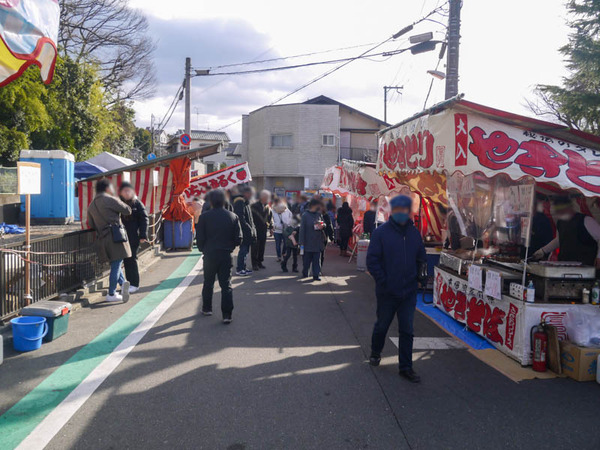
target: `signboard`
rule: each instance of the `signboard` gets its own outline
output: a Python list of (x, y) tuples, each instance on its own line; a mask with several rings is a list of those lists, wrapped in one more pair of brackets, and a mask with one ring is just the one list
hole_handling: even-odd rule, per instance
[(469, 267), (468, 278), (468, 287), (479, 291), (483, 291), (482, 274), (482, 267), (477, 265), (473, 264)]
[(189, 146), (191, 142), (191, 136), (188, 134), (182, 134), (179, 139), (182, 146)]
[(25, 195), (35, 195), (41, 193), (41, 167), (39, 163), (23, 162), (17, 162), (18, 194)]
[(502, 290), (502, 282), (500, 273), (492, 270), (486, 270), (485, 294), (493, 298), (500, 300), (502, 299), (501, 288)]
[(190, 180), (190, 186), (184, 192), (184, 196), (188, 201), (206, 192), (208, 188), (213, 189), (230, 189), (236, 185), (246, 183), (252, 180), (247, 161), (245, 162)]
[(587, 196), (600, 196), (600, 151), (530, 130), (494, 120), (473, 112), (461, 113), (451, 108), (434, 115), (426, 115), (389, 130), (382, 135), (376, 170), (383, 176), (403, 179), (417, 171), (435, 173), (445, 170), (451, 173), (459, 171), (465, 175), (480, 172), (489, 177), (504, 173), (515, 181), (529, 175), (539, 182), (555, 183), (563, 188), (577, 188)]

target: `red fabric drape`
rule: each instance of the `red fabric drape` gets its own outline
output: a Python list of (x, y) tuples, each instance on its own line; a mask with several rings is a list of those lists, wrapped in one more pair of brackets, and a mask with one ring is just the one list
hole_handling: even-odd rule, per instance
[(173, 185), (171, 195), (171, 200), (168, 207), (163, 216), (167, 220), (184, 222), (193, 218), (193, 213), (189, 211), (183, 196), (182, 193), (189, 187), (190, 181), (190, 175), (191, 161), (187, 158), (180, 159), (171, 160), (169, 167), (173, 177)]

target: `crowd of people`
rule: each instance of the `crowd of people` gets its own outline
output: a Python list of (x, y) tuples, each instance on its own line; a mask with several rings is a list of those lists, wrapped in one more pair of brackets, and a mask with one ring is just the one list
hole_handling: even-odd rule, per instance
[[(239, 246), (235, 270), (236, 276), (249, 277), (256, 271), (265, 269), (265, 246), (269, 235), (274, 238), (277, 261), (283, 273), (288, 272), (288, 262), (292, 261), (291, 272), (299, 272), (298, 259), (302, 261), (302, 277), (320, 282), (325, 255), (325, 249), (329, 242), (338, 241), (341, 256), (347, 256), (349, 242), (354, 232), (353, 212), (346, 201), (337, 211), (332, 201), (327, 202), (318, 194), (309, 199), (304, 195), (291, 205), (281, 198), (273, 197), (269, 191), (262, 190), (255, 201), (255, 191), (249, 186), (244, 185), (225, 191), (220, 189), (207, 191), (204, 199), (196, 198), (188, 205), (195, 221), (196, 243), (203, 257), (202, 315), (209, 316), (213, 315), (213, 298), (214, 284), (217, 279), (221, 289), (221, 311), (224, 324), (231, 323), (234, 306), (232, 285), (233, 253)], [(376, 282), (377, 320), (373, 329), (370, 362), (371, 366), (378, 366), (388, 330), (395, 315), (399, 318), (399, 374), (413, 382), (421, 380), (412, 368), (413, 322), (416, 302), (417, 282), (423, 282), (420, 268), (425, 262), (425, 250), (420, 234), (410, 219), (412, 200), (403, 195), (392, 198), (390, 220), (379, 227), (375, 226), (376, 205), (363, 217), (365, 232), (370, 232), (371, 240), (367, 256), (367, 268)], [(130, 294), (138, 290), (140, 281), (137, 259), (138, 246), (147, 240), (148, 216), (144, 206), (137, 197), (132, 185), (126, 182), (122, 183), (117, 194), (107, 179), (101, 179), (96, 184), (96, 195), (88, 209), (88, 223), (97, 233), (98, 253), (110, 262), (109, 290), (106, 300), (127, 302)], [(251, 269), (246, 265), (249, 254)], [(116, 292), (119, 284), (122, 292)]]

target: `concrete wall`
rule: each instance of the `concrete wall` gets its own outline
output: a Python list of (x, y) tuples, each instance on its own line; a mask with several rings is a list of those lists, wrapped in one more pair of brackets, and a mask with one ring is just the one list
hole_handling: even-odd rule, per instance
[[(338, 156), (337, 146), (329, 147), (322, 145), (322, 134), (339, 135), (339, 107), (335, 105), (315, 105), (293, 104), (261, 108), (242, 120), (243, 134), (242, 153), (247, 152), (250, 169), (257, 186), (274, 189), (276, 180), (287, 190), (301, 190), (304, 186), (304, 177), (308, 177), (311, 188), (320, 185), (326, 168), (336, 163)], [(271, 135), (292, 134), (292, 148), (271, 148)]]

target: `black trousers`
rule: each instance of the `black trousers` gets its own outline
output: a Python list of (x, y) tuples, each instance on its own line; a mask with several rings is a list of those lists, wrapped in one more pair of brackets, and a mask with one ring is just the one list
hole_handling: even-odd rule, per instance
[(264, 257), (265, 249), (267, 238), (267, 232), (257, 231), (257, 237), (256, 241), (252, 244), (251, 249), (251, 253), (252, 267), (260, 264), (264, 261)]
[(290, 247), (286, 247), (282, 263), (282, 267), (288, 268), (287, 267), (287, 263), (291, 256), (292, 258), (292, 266), (293, 270), (296, 270), (298, 266), (298, 249), (296, 248)]
[(125, 271), (125, 276), (128, 282), (129, 281), (131, 286), (139, 287), (140, 282), (139, 271), (137, 261), (137, 252), (139, 247), (139, 243), (130, 242), (132, 256), (123, 260), (123, 263)]
[(412, 368), (413, 332), (413, 326), (417, 297), (415, 293), (403, 298), (377, 293), (377, 320), (374, 326), (372, 337), (372, 347), (371, 351), (373, 355), (380, 356), (383, 349), (387, 333), (395, 315), (397, 315), (399, 331), (399, 349), (398, 353), (399, 361), (399, 369), (404, 370)]
[(348, 244), (352, 234), (345, 233), (341, 232), (343, 233), (340, 233), (340, 248), (342, 251), (346, 251), (348, 248)]
[(221, 310), (224, 317), (230, 317), (233, 310), (233, 298), (231, 282), (231, 272), (233, 264), (232, 256), (230, 252), (223, 250), (209, 253), (203, 255), (204, 265), (204, 280), (202, 292), (202, 298), (203, 302), (202, 307), (202, 311), (212, 311), (212, 302), (215, 279), (217, 278), (221, 289)]

